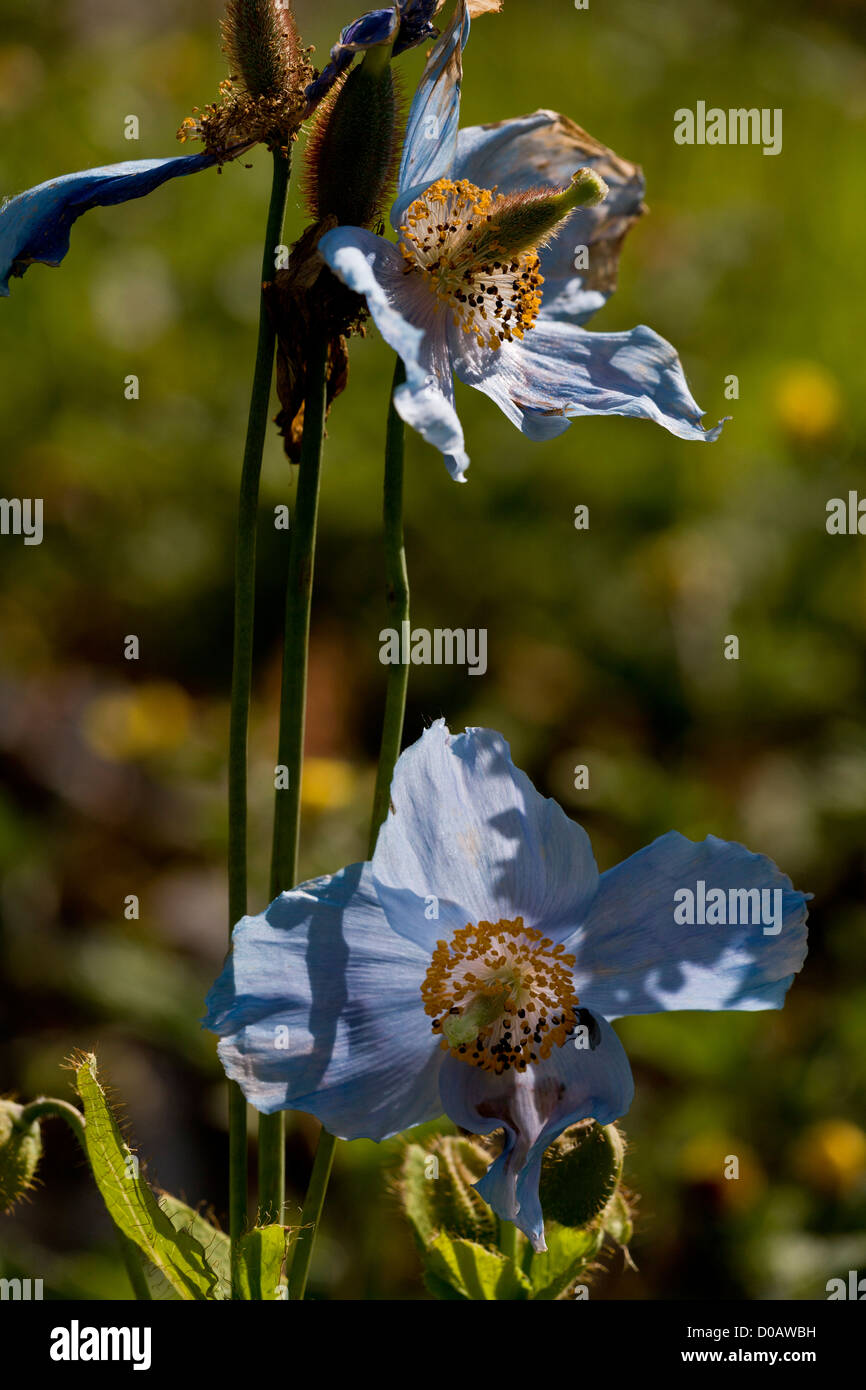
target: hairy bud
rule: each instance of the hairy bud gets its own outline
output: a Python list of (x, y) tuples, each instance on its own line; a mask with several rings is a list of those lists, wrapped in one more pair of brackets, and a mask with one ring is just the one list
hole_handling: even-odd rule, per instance
[(335, 217), (339, 225), (371, 226), (382, 214), (393, 187), (399, 151), (400, 106), (387, 47), (372, 48), (321, 105), (307, 148), (305, 190), (313, 218)]
[(34, 1184), (34, 1179), (42, 1151), (40, 1124), (38, 1120), (22, 1127), (20, 1123), (23, 1107), (9, 1100), (0, 1099), (0, 1210), (7, 1213)]
[(601, 1128), (593, 1121), (584, 1121), (565, 1130), (544, 1153), (539, 1189), (544, 1216), (568, 1227), (582, 1227), (595, 1220), (604, 1210), (616, 1192), (621, 1175), (624, 1153), (624, 1140), (614, 1124)]

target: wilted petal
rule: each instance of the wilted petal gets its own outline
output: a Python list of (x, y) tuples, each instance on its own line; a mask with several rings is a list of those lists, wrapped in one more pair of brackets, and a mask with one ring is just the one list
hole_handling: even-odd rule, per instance
[(438, 31), (432, 23), (432, 18), (439, 6), (440, 0), (398, 0), (398, 7), (400, 14), (400, 29), (393, 49), (394, 57), (426, 40), (438, 37)]
[[(565, 934), (582, 919), (596, 889), (598, 873), (587, 834), (551, 799), (542, 798), (526, 775), (514, 767), (507, 742), (494, 731), (475, 728), (453, 737), (440, 719), (398, 759), (391, 790), (392, 810), (380, 832), (371, 866), (379, 897), (394, 929), (431, 951), (437, 941), (469, 923), (515, 919), (522, 915), (526, 926), (541, 928), (553, 939)], [(432, 897), (437, 902), (438, 918), (425, 917), (425, 902)]]
[(212, 166), (216, 161), (212, 155), (203, 154), (150, 160), (131, 161), (61, 176), (39, 185), (11, 199), (0, 208), (0, 295), (9, 296), (9, 276), (21, 276), (34, 261), (54, 267), (59, 266), (69, 248), (71, 226), (80, 215), (94, 207), (118, 204), (144, 196), (170, 179), (191, 174)]
[(711, 442), (719, 436), (723, 422), (707, 431), (699, 424), (702, 413), (690, 393), (678, 355), (672, 345), (644, 325), (621, 333), (590, 333), (568, 323), (550, 320), (542, 316), (521, 341), (505, 342), (497, 352), (478, 347), (459, 329), (449, 329), (454, 367), (460, 379), (493, 398), (507, 416), (531, 440), (545, 440), (563, 433), (572, 418), (590, 415), (613, 414), (653, 420), (680, 438)]
[(330, 60), (321, 73), (305, 90), (308, 115), (332, 88), (339, 77), (351, 64), (357, 54), (382, 45), (391, 44), (395, 41), (400, 25), (400, 17), (396, 6), (371, 11), (351, 23), (342, 30), (337, 41), (330, 51)]
[(462, 51), (469, 37), (470, 19), (465, 0), (458, 0), (452, 19), (432, 49), (410, 109), (398, 181), (398, 196), (391, 213), (392, 226), (399, 227), (403, 211), (416, 194), (435, 180), (450, 173), (457, 146), (462, 76)]
[(499, 1076), (446, 1054), (440, 1074), (440, 1094), (445, 1113), (459, 1126), (477, 1134), (488, 1134), (504, 1126), (505, 1140), (503, 1151), (475, 1187), (501, 1219), (512, 1221), (528, 1236), (536, 1250), (545, 1250), (543, 1217), (538, 1190), (543, 1152), (568, 1126), (592, 1117), (603, 1127), (626, 1113), (633, 1098), (633, 1081), (627, 1056), (613, 1029), (603, 1018), (597, 1018), (599, 1036), (595, 1048), (577, 1048), (570, 1042), (553, 1050), (550, 1057), (520, 1072), (508, 1071)]
[(239, 1083), (248, 1101), (265, 1114), (288, 1108), (315, 1114), (330, 1132), (346, 1139), (365, 1137), (378, 1140), (441, 1114), (437, 1080), (442, 1058), (423, 1007), (420, 990), (430, 956), (390, 929), (377, 898), (368, 865), (354, 865), (331, 877), (314, 880), (276, 899), (262, 915), (243, 919), (233, 933), (233, 948), (222, 974), (208, 995), (205, 1026), (220, 1035), (219, 1055), (228, 1076)]
[[(781, 1007), (794, 976), (802, 967), (807, 951), (807, 899), (769, 858), (711, 836), (699, 844), (671, 831), (601, 876), (597, 895), (581, 927), (566, 944), (577, 957), (574, 973), (580, 1001), (609, 1018), (667, 1010), (752, 1010)], [(764, 923), (737, 925), (683, 925), (674, 921), (675, 893), (682, 888), (696, 893), (699, 880), (710, 890), (766, 890), (767, 917), (777, 903), (781, 909), (781, 928), (774, 934), (767, 934)]]
[[(453, 176), (507, 194), (535, 188), (565, 188), (579, 167), (590, 167), (604, 179), (610, 191), (602, 204), (576, 209), (541, 254), (542, 272), (545, 278), (542, 314), (584, 324), (616, 289), (619, 257), (624, 238), (643, 210), (644, 179), (640, 168), (619, 157), (568, 118), (552, 110), (539, 110), (524, 117), (460, 130)], [(584, 270), (575, 265), (580, 247), (587, 248), (588, 267)]]

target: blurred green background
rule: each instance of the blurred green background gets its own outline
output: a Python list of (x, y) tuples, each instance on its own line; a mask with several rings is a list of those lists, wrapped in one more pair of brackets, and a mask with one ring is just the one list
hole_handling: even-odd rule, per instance
[[(773, 856), (801, 889), (813, 891), (810, 958), (782, 1013), (649, 1016), (616, 1024), (636, 1071), (626, 1177), (640, 1197), (632, 1273), (613, 1255), (592, 1291), (595, 1298), (823, 1298), (826, 1280), (866, 1264), (866, 862), (866, 540), (826, 535), (825, 503), (862, 485), (866, 62), (857, 1), (613, 0), (578, 12), (568, 0), (506, 0), (504, 15), (478, 21), (467, 53), (463, 122), (492, 121), (545, 106), (560, 109), (645, 170), (650, 214), (629, 235), (618, 291), (592, 326), (618, 330), (645, 321), (676, 344), (708, 423), (734, 415), (717, 445), (684, 444), (644, 421), (586, 419), (544, 447), (526, 442), (482, 396), (457, 388), (472, 462), (467, 486), (454, 485), (437, 455), (412, 435), (407, 457), (407, 538), (416, 625), (488, 628), (491, 666), (482, 680), (450, 667), (412, 670), (406, 740), (435, 717), (503, 730), (519, 765), (587, 827), (603, 869), (672, 827), (696, 839), (712, 832)], [(252, 363), (269, 156), (258, 150), (246, 163), (168, 185), (147, 199), (82, 219), (62, 270), (33, 267), (0, 307), (2, 494), (46, 499), (44, 544), (0, 543), (0, 844), (3, 1004), (0, 1092), (69, 1094), (62, 1058), (74, 1047), (95, 1047), (155, 1182), (226, 1217), (225, 1093), (211, 1037), (198, 1029), (204, 995), (225, 953), (225, 780), (234, 512)], [(217, 35), (218, 0), (1, 0), (0, 194), (11, 194), (65, 170), (175, 152), (174, 130), (193, 105), (211, 101), (226, 70)], [(374, 333), (353, 343), (350, 387), (329, 420), (315, 595), (302, 868), (306, 877), (363, 857), (383, 692), (377, 634), (384, 621), (380, 519), (381, 453), (392, 357)], [(0, 1273), (39, 1276), (54, 1296), (127, 1297), (110, 1225), (70, 1136), (55, 1122), (34, 1200), (0, 1221)], [(388, 1181), (401, 1144), (341, 1146), (313, 1273), (314, 1297), (421, 1298), (419, 1266)], [(272, 508), (293, 499), (294, 479), (271, 430), (264, 467), (255, 695), (251, 736), (251, 906), (266, 904), (285, 550)], [(784, 152), (674, 145), (673, 111), (697, 102), (784, 109)], [(321, 63), (355, 0), (296, 0), (299, 27)], [(316, 1122), (295, 1116), (289, 1137), (289, 1221), (296, 1217), (315, 1139)], [(306, 224), (300, 194), (292, 187), (287, 241)], [(141, 660), (123, 660), (124, 636), (140, 636)], [(411, 92), (424, 56), (400, 60)], [(726, 634), (740, 636), (740, 661), (722, 659)], [(573, 767), (589, 764), (590, 790), (574, 791)], [(576, 504), (590, 506), (590, 531), (573, 529)], [(727, 1154), (740, 1156), (740, 1181), (723, 1180)], [(123, 140), (126, 115), (140, 117), (140, 141)], [(140, 920), (124, 920), (126, 895), (139, 895)], [(126, 375), (140, 377), (140, 400), (124, 400)], [(723, 398), (728, 375), (739, 377), (739, 400)]]

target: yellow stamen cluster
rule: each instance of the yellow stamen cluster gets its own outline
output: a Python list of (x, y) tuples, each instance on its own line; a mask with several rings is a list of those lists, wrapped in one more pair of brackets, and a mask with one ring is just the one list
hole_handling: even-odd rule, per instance
[(485, 921), (456, 930), (450, 942), (438, 941), (421, 990), (426, 1013), (433, 1018), (432, 1032), (442, 1035), (441, 1046), (458, 1059), (498, 1075), (510, 1069), (522, 1072), (530, 1065), (549, 1057), (554, 1046), (562, 1046), (576, 1028), (578, 1002), (571, 972), (576, 957), (565, 954), (564, 948), (518, 918), (492, 923)]
[(401, 228), (400, 250), (407, 263), (406, 273), (423, 273), (437, 300), (451, 312), (454, 324), (475, 337), (479, 346), (497, 350), (502, 342), (520, 339), (534, 324), (541, 306), (543, 278), (535, 249), (511, 256), (498, 241), (495, 229), (490, 227), (496, 213), (507, 201), (496, 189), (483, 189), (467, 181), (442, 178), (433, 184), (407, 208)]

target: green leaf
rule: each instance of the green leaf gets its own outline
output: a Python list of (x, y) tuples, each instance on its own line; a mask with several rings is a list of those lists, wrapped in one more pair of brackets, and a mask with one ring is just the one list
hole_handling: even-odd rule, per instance
[[(229, 1236), (215, 1227), (200, 1213), (170, 1194), (164, 1192), (159, 1195), (159, 1205), (169, 1218), (176, 1231), (186, 1232), (199, 1242), (203, 1249), (209, 1266), (216, 1276), (217, 1284), (213, 1295), (215, 1299), (227, 1300), (231, 1299), (230, 1256), (230, 1243)], [(147, 1264), (146, 1275), (152, 1298), (159, 1301), (178, 1299), (172, 1287), (154, 1266)]]
[(277, 1301), (286, 1297), (287, 1284), (282, 1272), (292, 1231), (276, 1224), (258, 1227), (243, 1235), (238, 1248), (238, 1282), (240, 1296), (246, 1300), (259, 1301)]
[(499, 1252), (465, 1239), (451, 1237), (441, 1232), (427, 1247), (424, 1257), (428, 1286), (437, 1297), (456, 1298), (466, 1300), (501, 1301), (527, 1300), (530, 1296), (531, 1288), (529, 1281), (510, 1258)]
[(125, 1142), (98, 1079), (96, 1060), (94, 1054), (78, 1054), (74, 1060), (76, 1086), (84, 1108), (86, 1149), (93, 1175), (108, 1212), (118, 1229), (138, 1246), (148, 1263), (167, 1283), (175, 1295), (184, 1300), (204, 1300), (219, 1298), (217, 1275), (209, 1264), (200, 1240), (188, 1230), (177, 1230), (167, 1213), (161, 1209), (153, 1192), (138, 1172), (138, 1161)]
[(548, 1222), (544, 1231), (548, 1247), (546, 1252), (533, 1254), (531, 1269), (532, 1295), (534, 1300), (548, 1301), (557, 1299), (576, 1281), (587, 1266), (595, 1257), (603, 1242), (603, 1233), (597, 1229), (583, 1229), (561, 1226)]

